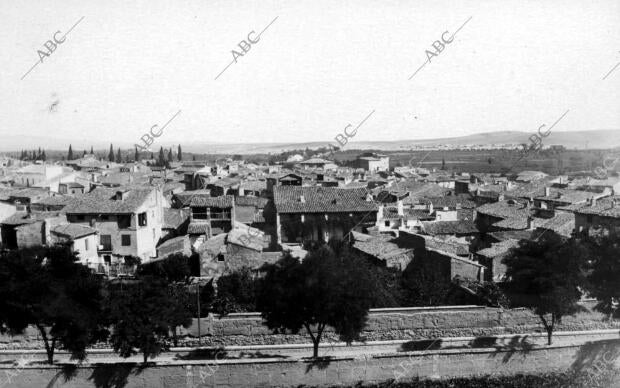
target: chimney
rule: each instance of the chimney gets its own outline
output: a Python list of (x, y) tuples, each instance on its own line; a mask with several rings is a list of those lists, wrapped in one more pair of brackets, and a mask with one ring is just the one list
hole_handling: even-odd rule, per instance
[(549, 187), (545, 187), (545, 197), (549, 197), (550, 195), (550, 189)]
[(533, 224), (532, 226), (533, 217), (529, 216), (527, 218), (527, 230), (532, 230), (532, 228)]
[(592, 197), (591, 200), (591, 207), (595, 207), (597, 202), (597, 199), (594, 197)]
[(305, 203), (305, 198), (302, 194), (300, 197), (300, 201), (301, 203)]
[(398, 200), (400, 201), (397, 201), (397, 210), (398, 216), (404, 216), (404, 213), (403, 204), (402, 200)]
[(115, 200), (121, 200), (121, 202), (124, 198), (124, 192), (122, 191), (117, 191), (115, 196)]

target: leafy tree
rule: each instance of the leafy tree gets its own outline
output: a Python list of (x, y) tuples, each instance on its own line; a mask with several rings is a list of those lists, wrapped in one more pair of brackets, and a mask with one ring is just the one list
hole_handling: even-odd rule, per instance
[(74, 158), (72, 148), (72, 147), (70, 144), (67, 156), (67, 160), (73, 160)]
[(180, 143), (178, 146), (177, 153), (177, 159), (180, 163), (182, 160), (182, 151)]
[(49, 364), (53, 363), (55, 348), (69, 350), (72, 359), (83, 360), (86, 356), (86, 347), (107, 337), (107, 331), (102, 324), (101, 308), (103, 299), (101, 291), (102, 283), (88, 268), (80, 264), (68, 246), (61, 245), (50, 247), (38, 247), (4, 252), (0, 254), (0, 332), (21, 333), (30, 325), (34, 325), (39, 331), (44, 343)]
[(354, 256), (347, 248), (343, 248), (337, 256), (331, 247), (324, 245), (308, 254), (302, 262), (287, 254), (275, 264), (265, 267), (266, 275), (261, 283), (257, 306), (269, 328), (282, 332), (289, 330), (296, 334), (303, 326), (311, 337), (313, 344), (313, 356), (318, 358), (318, 350), (322, 335), (327, 325), (331, 326), (344, 342), (350, 343), (358, 338), (366, 322), (373, 298), (373, 291), (371, 287), (371, 275), (358, 257)]
[(256, 311), (256, 306), (257, 280), (248, 267), (244, 267), (227, 275), (221, 276), (217, 281), (217, 294), (213, 308), (215, 313), (225, 315), (231, 312), (247, 312)]
[(407, 266), (402, 275), (403, 299), (405, 306), (433, 306), (442, 305), (447, 302), (451, 286), (451, 282), (443, 273), (438, 262), (429, 258), (422, 254), (416, 254), (416, 258)]
[(166, 162), (165, 156), (164, 152), (163, 147), (160, 147), (158, 162), (158, 165), (162, 167), (165, 166)]
[(140, 265), (136, 273), (137, 276), (151, 276), (159, 278), (167, 282), (186, 282), (191, 274), (190, 265), (190, 258), (180, 253), (175, 253), (161, 260)]
[(187, 285), (180, 283), (173, 283), (168, 286), (169, 293), (172, 300), (172, 304), (170, 307), (170, 325), (169, 329), (172, 333), (174, 346), (178, 345), (177, 329), (179, 326), (188, 327), (191, 325), (193, 316), (192, 311), (192, 307), (190, 295)]
[(143, 363), (147, 363), (149, 357), (155, 357), (162, 351), (168, 349), (167, 340), (169, 336), (169, 331), (177, 322), (175, 311), (177, 301), (171, 293), (165, 280), (150, 276), (146, 276), (129, 283), (114, 283), (109, 285), (109, 293), (106, 312), (112, 327), (112, 333), (110, 341), (115, 351), (123, 357), (129, 357), (140, 352), (143, 356)]
[(113, 149), (113, 145), (111, 144), (110, 143), (110, 148), (108, 156), (108, 161), (110, 162), (114, 162), (115, 158)]
[(586, 254), (585, 247), (573, 238), (567, 240), (552, 232), (543, 233), (537, 240), (521, 240), (518, 247), (512, 249), (508, 256), (503, 261), (506, 266), (506, 277), (505, 290), (513, 306), (527, 307), (540, 317), (548, 336), (548, 345), (552, 344), (552, 334), (556, 323), (560, 323), (563, 316), (575, 314), (583, 309), (578, 303), (582, 294), (581, 290), (585, 283), (586, 278), (582, 269)]
[(587, 267), (589, 269), (587, 289), (590, 295), (599, 301), (595, 309), (607, 315), (607, 319), (616, 318), (620, 318), (620, 308), (618, 304), (620, 300), (620, 240), (617, 236), (611, 235), (604, 236), (596, 236), (585, 239), (588, 249), (588, 257), (590, 260)]

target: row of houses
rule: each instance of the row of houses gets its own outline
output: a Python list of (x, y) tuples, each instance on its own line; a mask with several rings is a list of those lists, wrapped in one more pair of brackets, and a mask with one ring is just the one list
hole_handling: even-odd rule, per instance
[(304, 257), (303, 242), (310, 240), (346, 239), (361, 253), (378, 264), (403, 269), (421, 260), (437, 262), (445, 277), (477, 280), (502, 281), (505, 270), (500, 261), (522, 238), (532, 238), (549, 229), (567, 237), (574, 231), (588, 231), (603, 228), (616, 232), (620, 230), (620, 211), (617, 206), (620, 180), (613, 178), (599, 181), (585, 178), (551, 177), (539, 172), (526, 172), (509, 177), (492, 174), (454, 174), (416, 169), (387, 171), (389, 161), (375, 154), (358, 157), (367, 168), (332, 166), (312, 160), (291, 165), (260, 166), (229, 161), (222, 165), (199, 162), (178, 163), (166, 169), (136, 163), (115, 165), (86, 158), (60, 166), (62, 181), (57, 185), (29, 186), (14, 178), (0, 192), (0, 244), (9, 249), (63, 241), (70, 243), (82, 262), (96, 272), (111, 276), (129, 275), (135, 256), (145, 262), (161, 259), (172, 253), (195, 254), (200, 256), (201, 276), (214, 277), (244, 266), (256, 268), (278, 259), (285, 250), (299, 257)]

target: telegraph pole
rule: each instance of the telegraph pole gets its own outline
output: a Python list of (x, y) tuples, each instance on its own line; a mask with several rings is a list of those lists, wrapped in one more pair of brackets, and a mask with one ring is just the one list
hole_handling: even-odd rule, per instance
[(197, 282), (196, 287), (197, 298), (198, 324), (198, 341), (199, 347), (201, 344), (201, 321), (200, 302), (200, 287), (199, 282)]

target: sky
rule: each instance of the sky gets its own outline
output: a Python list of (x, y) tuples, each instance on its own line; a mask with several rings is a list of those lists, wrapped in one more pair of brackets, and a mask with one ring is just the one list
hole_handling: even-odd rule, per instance
[[(160, 128), (173, 117), (158, 140), (169, 144), (331, 141), (350, 124), (355, 128), (366, 118), (352, 139), (356, 141), (426, 139), (496, 131), (535, 131), (543, 124), (550, 125), (569, 110), (554, 131), (620, 129), (620, 67), (602, 79), (620, 60), (620, 3), (616, 0), (589, 1), (557, 0), (543, 1), (336, 1), (318, 0), (284, 1), (213, 1), (197, 0), (99, 1), (71, 0), (55, 1), (3, 0), (0, 4), (0, 139), (31, 136), (66, 140), (87, 145), (92, 141), (134, 144), (156, 124)], [(74, 26), (51, 54), (44, 46), (45, 42), (62, 36)], [(461, 27), (453, 40), (438, 53), (432, 43), (451, 36)], [(244, 40), (250, 44), (246, 53), (238, 45)]]

